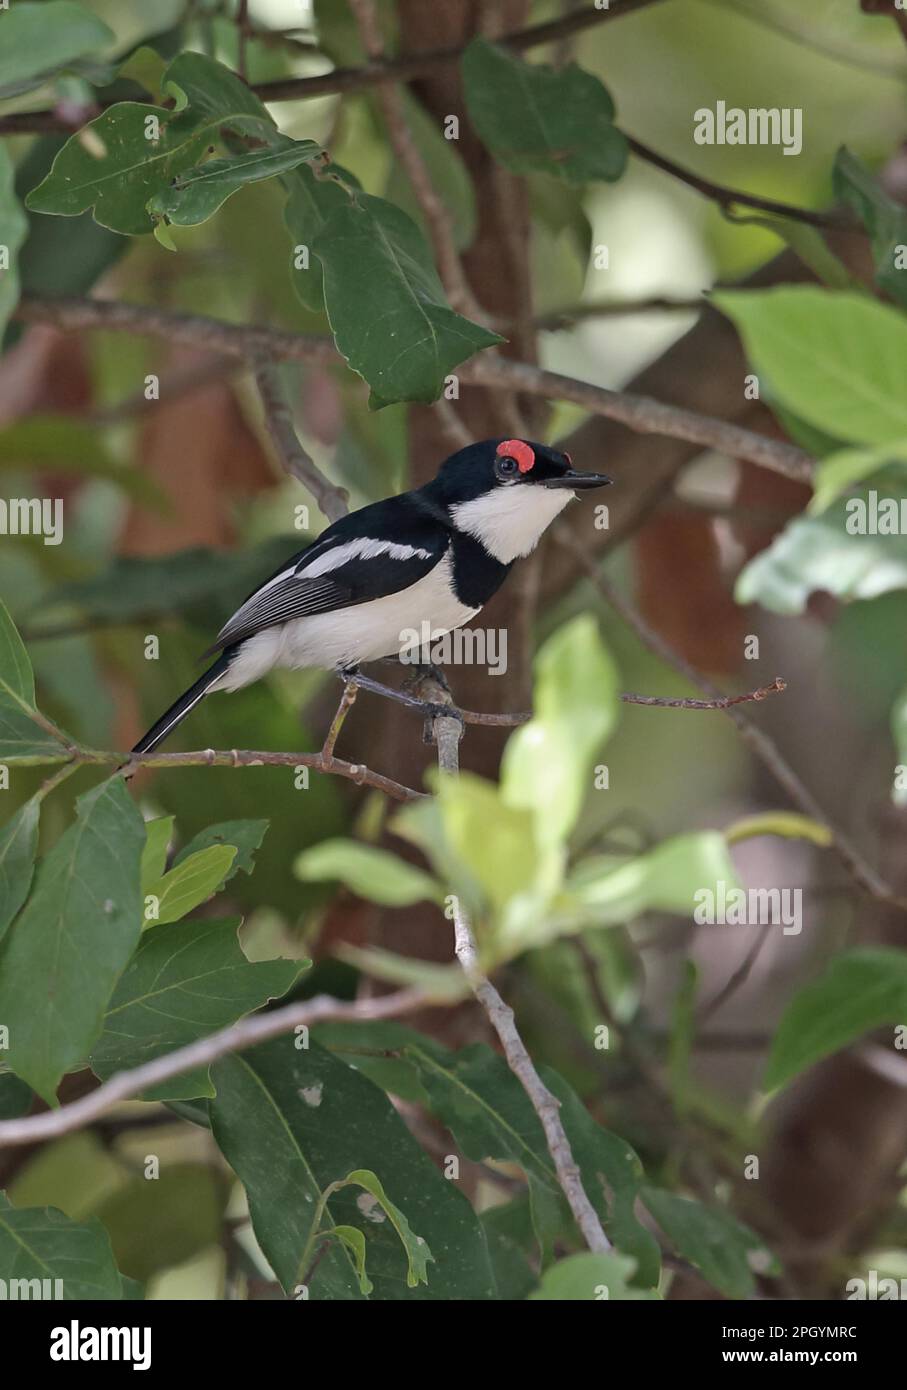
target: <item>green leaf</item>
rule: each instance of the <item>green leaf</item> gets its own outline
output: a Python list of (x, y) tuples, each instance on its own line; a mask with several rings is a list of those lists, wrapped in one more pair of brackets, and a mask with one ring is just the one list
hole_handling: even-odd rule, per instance
[(765, 1268), (773, 1263), (760, 1238), (726, 1211), (706, 1207), (695, 1200), (651, 1187), (644, 1187), (641, 1194), (644, 1204), (679, 1253), (699, 1270), (705, 1280), (728, 1298), (741, 1300), (750, 1297), (754, 1290), (752, 1257), (756, 1256)]
[(670, 838), (649, 851), (615, 867), (612, 860), (595, 857), (586, 858), (575, 870), (565, 886), (571, 899), (583, 909), (583, 920), (586, 925), (611, 926), (623, 924), (647, 911), (673, 912), (685, 916), (692, 915), (697, 902), (696, 893), (723, 881), (729, 889), (741, 887), (723, 835), (716, 831), (699, 831)]
[(898, 950), (860, 949), (846, 951), (832, 959), (821, 978), (802, 989), (790, 1003), (775, 1030), (764, 1081), (767, 1090), (782, 1086), (810, 1065), (843, 1048), (872, 1030), (887, 1025), (902, 1024), (907, 1016), (907, 953)]
[(299, 164), (322, 158), (324, 153), (318, 144), (310, 140), (296, 141), (283, 136), (276, 138), (271, 148), (254, 149), (229, 158), (212, 159), (178, 174), (167, 187), (149, 200), (148, 210), (154, 218), (163, 217), (167, 222), (182, 226), (199, 224), (210, 218), (229, 197), (245, 185), (276, 176), (296, 168)]
[(40, 799), (34, 796), (20, 808), (0, 830), (0, 936), (1, 940), (27, 897), (32, 880), (37, 849), (40, 808)]
[(31, 665), (23, 643), (5, 605), (0, 601), (0, 696), (26, 710), (35, 710), (35, 697), (34, 680)]
[[(843, 146), (837, 153), (833, 173), (833, 188), (835, 197), (851, 207), (863, 223), (870, 236), (877, 284), (900, 303), (907, 304), (907, 282), (904, 259), (907, 254), (907, 213), (903, 207), (891, 199), (865, 164)], [(898, 257), (902, 263), (899, 268)]]
[(158, 881), (165, 872), (167, 853), (173, 832), (175, 817), (170, 815), (146, 823), (146, 841), (141, 860), (141, 884), (143, 899), (150, 890), (150, 886)]
[(145, 838), (143, 822), (118, 775), (76, 801), (76, 822), (64, 833), (39, 867), (31, 897), (0, 944), (0, 1017), (9, 1028), (8, 1065), (52, 1105), (57, 1087), (64, 1070), (82, 1062), (101, 1029), (107, 1001), (138, 940), (141, 926), (140, 860)]
[(97, 1210), (98, 1217), (107, 1230), (117, 1264), (126, 1277), (144, 1282), (153, 1274), (183, 1262), (221, 1239), (228, 1187), (212, 1164), (170, 1162), (162, 1162), (159, 1176), (151, 1180), (141, 1172), (109, 1196)]
[(79, 58), (89, 55), (113, 42), (115, 36), (107, 25), (80, 5), (66, 0), (50, 0), (46, 3), (28, 3), (24, 0), (17, 0), (6, 13), (0, 15), (3, 27), (0, 51), (0, 100), (34, 89)]
[[(358, 188), (358, 181), (346, 170), (335, 164), (325, 170), (312, 168), (304, 164), (283, 180), (288, 191), (284, 220), (292, 240), (291, 271), (294, 288), (303, 306), (316, 313), (324, 308), (323, 280), (321, 263), (311, 251), (315, 240), (334, 211), (348, 206), (351, 190)], [(308, 267), (296, 266), (297, 251), (304, 247), (309, 251)]]
[[(453, 1133), (462, 1152), (477, 1163), (489, 1159), (517, 1163), (526, 1175), (532, 1207), (533, 1222), (544, 1256), (549, 1254), (556, 1240), (574, 1233), (573, 1223), (565, 1204), (540, 1122), (523, 1088), (503, 1059), (482, 1043), (451, 1053), (426, 1040), (405, 1045), (403, 1055), (417, 1066), (432, 1110)], [(641, 1282), (655, 1283), (658, 1276), (658, 1251), (653, 1240), (636, 1219), (633, 1208), (643, 1169), (637, 1156), (625, 1142), (597, 1125), (565, 1081), (546, 1067), (541, 1077), (561, 1102), (561, 1116), (589, 1198), (619, 1249), (639, 1261)]]
[[(882, 500), (875, 489), (863, 489), (816, 516), (800, 516), (788, 524), (767, 549), (756, 556), (743, 568), (736, 582), (735, 597), (740, 604), (757, 602), (771, 611), (787, 615), (803, 613), (811, 593), (823, 590), (844, 602), (874, 598), (886, 592), (907, 587), (907, 551), (899, 525), (900, 510), (907, 506), (907, 488), (887, 488)], [(896, 510), (894, 533), (871, 534), (887, 524), (879, 503)]]
[(539, 1286), (528, 1295), (530, 1300), (553, 1301), (601, 1301), (656, 1300), (660, 1297), (655, 1291), (632, 1288), (629, 1282), (634, 1270), (635, 1261), (614, 1253), (603, 1254), (584, 1252), (559, 1261), (544, 1272)]
[(465, 319), (449, 308), (427, 247), (417, 227), (405, 213), (384, 200), (359, 193), (335, 208), (314, 240), (312, 249), (322, 264), (325, 304), (337, 348), (354, 370), (372, 387), (371, 403), (374, 408), (398, 401), (432, 402), (440, 395), (446, 376), (456, 365), (480, 349), (502, 341), (501, 337)]
[(600, 179), (612, 182), (620, 178), (627, 164), (628, 142), (614, 124), (614, 105), (608, 92), (596, 77), (571, 63), (557, 70), (545, 65), (532, 65), (478, 37), (468, 46), (462, 61), (464, 92), (470, 118), (481, 139), (503, 165), (521, 175), (537, 169), (574, 184)]
[(583, 613), (557, 630), (542, 646), (535, 660), (534, 718), (512, 734), (506, 746), (502, 766), (502, 796), (507, 805), (535, 811), (541, 838), (548, 836), (564, 841), (574, 828), (586, 795), (593, 783), (593, 759), (616, 725), (619, 709), (616, 668), (602, 642), (595, 618)]
[(27, 235), (28, 223), (14, 190), (15, 171), (7, 146), (0, 143), (0, 337), (4, 333), (9, 319), (18, 303), (20, 287), (18, 265), (18, 252)]
[[(287, 1036), (217, 1062), (211, 1070), (217, 1096), (209, 1103), (213, 1130), (218, 1145), (246, 1188), (254, 1231), (264, 1253), (286, 1291), (293, 1292), (322, 1191), (358, 1167), (381, 1172), (385, 1190), (436, 1255), (428, 1286), (406, 1289), (407, 1258), (389, 1221), (376, 1221), (348, 1187), (328, 1200), (326, 1223), (354, 1226), (365, 1238), (376, 1300), (416, 1299), (493, 1299), (493, 1278), (481, 1229), (472, 1207), (453, 1182), (445, 1180), (417, 1144), (385, 1095), (368, 1080), (312, 1042), (306, 1049)], [(332, 1243), (310, 1277), (310, 1298), (357, 1299), (361, 1297), (357, 1273), (345, 1252)]]
[(814, 495), (808, 508), (809, 514), (820, 514), (843, 493), (858, 483), (892, 465), (892, 472), (898, 471), (903, 481), (903, 465), (907, 463), (907, 440), (898, 440), (882, 445), (858, 448), (836, 450), (818, 462), (813, 479)]
[(765, 374), (778, 401), (807, 422), (840, 439), (858, 444), (881, 444), (907, 438), (907, 400), (902, 389), (900, 365), (907, 355), (907, 323), (899, 311), (855, 292), (833, 292), (810, 286), (795, 286), (759, 291), (723, 291), (712, 296), (713, 302), (735, 322), (756, 372)]
[[(343, 1185), (355, 1184), (361, 1187), (374, 1198), (376, 1207), (384, 1212), (396, 1231), (407, 1256), (407, 1287), (412, 1288), (428, 1283), (427, 1263), (435, 1261), (424, 1239), (414, 1233), (403, 1211), (389, 1199), (380, 1180), (372, 1171), (357, 1168), (344, 1179)], [(358, 1203), (367, 1220), (374, 1221), (381, 1219), (374, 1207)]]
[(336, 879), (361, 897), (388, 906), (403, 907), (423, 900), (438, 902), (443, 898), (443, 890), (440, 884), (429, 875), (387, 851), (346, 839), (333, 839), (323, 841), (302, 852), (295, 860), (294, 871), (302, 881), (313, 882)]
[(245, 84), (225, 67), (198, 53), (182, 53), (168, 66), (164, 87), (184, 93), (189, 104), (174, 111), (134, 102), (115, 103), (69, 141), (57, 156), (47, 177), (27, 198), (27, 206), (35, 211), (73, 217), (93, 207), (95, 221), (116, 231), (133, 235), (151, 232), (155, 224), (146, 207), (152, 198), (165, 192), (173, 180), (195, 166), (223, 129), (250, 134), (269, 142), (278, 135), (268, 112)]
[(10, 1073), (0, 1073), (0, 1119), (6, 1120), (19, 1117), (29, 1113), (34, 1097), (32, 1090), (26, 1083)]
[(238, 851), (233, 845), (217, 844), (195, 853), (150, 885), (145, 895), (146, 899), (151, 896), (157, 899), (157, 905), (146, 905), (145, 923), (163, 924), (177, 921), (213, 896), (225, 881)]
[[(891, 713), (891, 723), (892, 735), (895, 746), (899, 769), (907, 767), (907, 688), (898, 695), (893, 705)], [(892, 790), (892, 800), (897, 807), (907, 805), (907, 778), (900, 769), (896, 774)]]
[(0, 1191), (0, 1270), (8, 1286), (11, 1280), (61, 1280), (63, 1300), (109, 1301), (122, 1298), (121, 1281), (104, 1226), (95, 1218), (82, 1222), (72, 1221), (53, 1207), (14, 1209), (4, 1194)]
[(248, 819), (222, 822), (208, 827), (197, 834), (175, 857), (174, 866), (179, 866), (192, 855), (212, 845), (228, 845), (236, 848), (236, 856), (224, 880), (224, 884), (240, 871), (251, 875), (255, 866), (255, 853), (261, 846), (269, 826), (269, 821)]
[(366, 1242), (363, 1232), (354, 1227), (341, 1225), (333, 1227), (323, 1233), (324, 1235), (338, 1239), (344, 1243), (351, 1252), (362, 1295), (367, 1298), (373, 1291), (374, 1287), (367, 1275), (366, 1268)]
[[(280, 960), (250, 963), (243, 954), (236, 935), (240, 919), (172, 924), (153, 928), (144, 934), (137, 951), (117, 985), (105, 1017), (103, 1033), (89, 1055), (92, 1068), (102, 1080), (121, 1070), (129, 1070), (216, 1031), (290, 990), (309, 962)], [(145, 1100), (183, 1100), (214, 1095), (206, 1066), (167, 1081), (143, 1094)]]
[(412, 986), (424, 993), (427, 999), (449, 1004), (469, 997), (471, 990), (468, 982), (458, 964), (443, 965), (391, 952), (378, 947), (357, 947), (347, 942), (338, 942), (335, 949), (337, 956), (363, 974), (375, 979), (401, 986)]

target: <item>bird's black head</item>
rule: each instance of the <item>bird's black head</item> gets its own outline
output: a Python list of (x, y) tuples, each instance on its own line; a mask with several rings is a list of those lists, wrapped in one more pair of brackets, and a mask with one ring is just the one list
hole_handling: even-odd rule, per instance
[(447, 458), (434, 481), (422, 490), (429, 501), (444, 508), (455, 530), (475, 538), (498, 563), (507, 564), (532, 552), (544, 532), (579, 489), (598, 487), (612, 481), (603, 475), (575, 471), (570, 456), (542, 444), (518, 439), (491, 439), (474, 444)]
[(574, 469), (570, 455), (540, 443), (518, 439), (491, 439), (475, 443), (450, 456), (443, 464), (431, 488), (436, 497), (447, 505), (468, 501), (499, 489), (532, 487), (570, 492), (603, 486), (613, 481), (606, 475), (580, 472)]

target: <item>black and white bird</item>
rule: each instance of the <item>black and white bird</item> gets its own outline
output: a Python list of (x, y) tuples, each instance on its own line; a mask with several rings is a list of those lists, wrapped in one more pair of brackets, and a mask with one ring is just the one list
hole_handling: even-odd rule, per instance
[(430, 630), (435, 637), (473, 620), (503, 582), (515, 561), (533, 551), (546, 529), (578, 491), (610, 483), (605, 475), (575, 471), (570, 456), (535, 442), (497, 439), (475, 443), (450, 456), (427, 486), (361, 508), (330, 525), (313, 544), (296, 554), (249, 597), (221, 630), (209, 653), (221, 651), (213, 665), (169, 708), (132, 750), (136, 755), (155, 749), (205, 696), (216, 691), (235, 691), (257, 680), (276, 667), (334, 669), (344, 676), (365, 663), (401, 655), (402, 634)]

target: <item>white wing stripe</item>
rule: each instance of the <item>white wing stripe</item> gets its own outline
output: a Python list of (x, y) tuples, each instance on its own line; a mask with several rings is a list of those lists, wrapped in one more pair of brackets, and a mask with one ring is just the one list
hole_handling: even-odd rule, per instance
[(315, 578), (331, 572), (351, 560), (375, 558), (385, 553), (395, 560), (403, 561), (415, 558), (431, 559), (431, 551), (401, 543), (365, 538), (360, 538), (332, 548), (305, 564), (296, 572), (299, 578)]

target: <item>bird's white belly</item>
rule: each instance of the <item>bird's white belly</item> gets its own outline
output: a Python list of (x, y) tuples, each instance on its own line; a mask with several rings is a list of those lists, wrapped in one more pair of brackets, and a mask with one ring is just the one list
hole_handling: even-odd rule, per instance
[(427, 623), (434, 637), (465, 624), (481, 610), (463, 605), (454, 594), (451, 579), (451, 561), (449, 552), (431, 572), (406, 589), (359, 605), (296, 619), (248, 637), (217, 688), (232, 691), (259, 679), (275, 666), (293, 668), (317, 667), (329, 669), (350, 666), (400, 654), (406, 647), (418, 646), (423, 639), (422, 623)]

